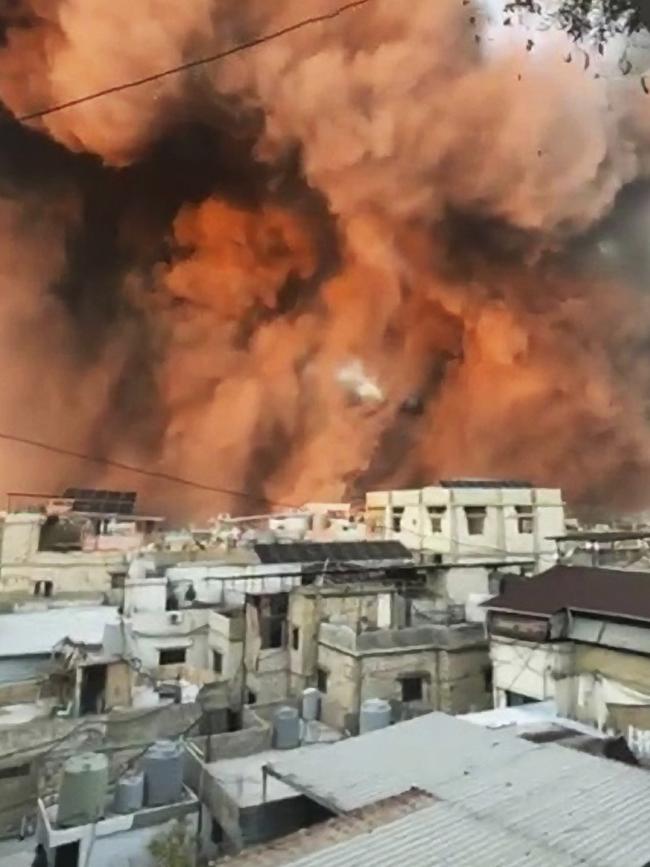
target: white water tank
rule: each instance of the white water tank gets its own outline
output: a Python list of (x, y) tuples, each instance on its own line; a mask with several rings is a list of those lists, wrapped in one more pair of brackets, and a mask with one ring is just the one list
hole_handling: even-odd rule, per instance
[(388, 727), (391, 723), (392, 719), (392, 710), (389, 702), (381, 699), (368, 699), (362, 703), (359, 722), (359, 733), (363, 734)]
[(108, 790), (108, 760), (104, 754), (94, 753), (85, 753), (70, 758), (65, 762), (57, 812), (57, 822), (59, 826), (68, 827), (92, 823), (104, 817)]
[(320, 708), (321, 696), (318, 689), (309, 687), (305, 689), (302, 694), (302, 718), (307, 722), (312, 722), (319, 719), (320, 713)]
[(145, 784), (145, 804), (149, 807), (175, 803), (181, 800), (183, 795), (183, 753), (181, 744), (170, 741), (157, 741), (149, 749), (145, 755), (143, 761)]
[(115, 787), (114, 800), (114, 809), (116, 813), (125, 814), (136, 812), (142, 808), (144, 800), (144, 774), (142, 772), (126, 776), (118, 780)]
[(275, 712), (273, 721), (274, 737), (274, 745), (276, 749), (292, 749), (300, 746), (300, 717), (298, 711), (292, 707), (286, 706), (280, 708)]

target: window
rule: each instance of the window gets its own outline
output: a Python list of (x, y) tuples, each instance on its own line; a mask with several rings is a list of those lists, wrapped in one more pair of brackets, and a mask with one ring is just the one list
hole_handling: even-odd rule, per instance
[(491, 693), (493, 688), (493, 673), (492, 666), (488, 665), (483, 667), (483, 671), (484, 685), (485, 691)]
[(419, 676), (404, 677), (401, 682), (402, 690), (402, 701), (404, 702), (421, 701), (423, 697), (423, 679)]
[(395, 532), (400, 532), (401, 530), (402, 519), (404, 514), (404, 507), (393, 507), (392, 512), (391, 520), (392, 530)]
[(467, 530), (469, 535), (483, 535), (485, 527), (486, 515), (486, 507), (466, 507), (465, 511), (467, 523)]
[(534, 527), (534, 519), (532, 506), (516, 506), (517, 522), (519, 534), (532, 534)]
[(211, 833), (210, 837), (213, 844), (218, 845), (222, 843), (224, 839), (223, 828), (216, 820), (212, 819), (211, 826)]
[(257, 700), (257, 696), (255, 692), (247, 688), (246, 701), (247, 705), (252, 705), (256, 704)]
[(48, 598), (52, 596), (53, 586), (53, 582), (51, 581), (45, 581), (43, 582), (44, 586), (44, 593), (45, 597), (49, 597)]
[(525, 695), (510, 691), (506, 691), (506, 705), (509, 707), (516, 707), (534, 703), (538, 700)]
[(217, 651), (213, 651), (212, 655), (213, 661), (213, 671), (216, 673), (221, 674), (223, 669), (223, 657), (221, 653)]
[(433, 533), (442, 533), (442, 522), (446, 512), (446, 507), (428, 506), (427, 511), (429, 516), (430, 526), (430, 531)]
[(0, 779), (8, 779), (28, 776), (30, 773), (30, 764), (23, 764), (21, 765), (16, 765), (0, 769)]
[(300, 640), (300, 632), (299, 627), (292, 627), (292, 646), (294, 650), (299, 650)]
[(317, 689), (323, 694), (327, 693), (328, 679), (328, 672), (324, 669), (319, 667), (317, 670)]
[(186, 660), (186, 648), (169, 648), (159, 651), (159, 665), (163, 666), (167, 665), (184, 664)]

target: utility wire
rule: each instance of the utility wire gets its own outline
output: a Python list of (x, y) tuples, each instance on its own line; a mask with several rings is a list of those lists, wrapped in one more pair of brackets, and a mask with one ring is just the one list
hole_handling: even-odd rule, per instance
[(107, 466), (143, 476), (157, 479), (188, 487), (213, 493), (222, 494), (289, 509), (295, 509), (299, 506), (274, 501), (264, 497), (241, 491), (217, 486), (213, 486), (164, 472), (150, 470), (100, 456), (96, 456), (49, 444), (42, 441), (11, 434), (0, 432), (0, 440), (6, 441), (28, 446), (75, 459)]
[(369, 4), (373, 0), (354, 0), (325, 13), (300, 20), (283, 28), (263, 34), (258, 37), (239, 43), (215, 54), (189, 61), (174, 67), (159, 71), (143, 77), (111, 86), (92, 93), (16, 117), (18, 121), (25, 122), (41, 118), (87, 102), (130, 89), (136, 88), (204, 65), (210, 64), (285, 36), (309, 26), (327, 22)]

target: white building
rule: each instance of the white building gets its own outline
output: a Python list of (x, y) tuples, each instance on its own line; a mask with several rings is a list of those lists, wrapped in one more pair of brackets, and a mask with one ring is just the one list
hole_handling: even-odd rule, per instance
[(556, 542), (549, 538), (564, 533), (564, 508), (561, 491), (557, 489), (536, 488), (524, 482), (460, 480), (442, 482), (437, 485), (416, 490), (399, 490), (367, 493), (366, 498), (366, 518), (369, 536), (399, 540), (409, 548), (436, 557), (443, 564), (471, 565), (477, 562), (532, 561), (536, 572), (555, 564), (557, 557)]

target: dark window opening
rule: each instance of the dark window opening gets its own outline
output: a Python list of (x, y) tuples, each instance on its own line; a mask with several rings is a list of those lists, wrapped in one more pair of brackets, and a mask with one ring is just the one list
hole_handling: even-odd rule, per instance
[(446, 511), (446, 507), (429, 506), (427, 508), (430, 524), (430, 531), (433, 533), (441, 533), (443, 528), (442, 524)]
[(534, 519), (532, 506), (516, 506), (518, 533), (521, 534), (532, 534), (534, 529)]
[(106, 709), (105, 694), (107, 674), (107, 669), (105, 665), (93, 665), (82, 668), (82, 676), (80, 702), (80, 706), (79, 710), (81, 715), (96, 714), (102, 714)]
[(9, 779), (27, 776), (29, 776), (31, 768), (29, 763), (4, 768), (0, 768), (0, 779)]
[(211, 833), (210, 838), (212, 843), (216, 845), (220, 845), (224, 839), (224, 833), (222, 827), (216, 820), (212, 819), (211, 828)]
[(423, 697), (423, 681), (422, 677), (416, 676), (403, 678), (401, 682), (402, 692), (402, 702), (421, 701)]
[(159, 651), (159, 665), (164, 666), (169, 665), (184, 664), (186, 660), (186, 648), (169, 648)]
[(221, 674), (223, 670), (223, 655), (217, 651), (213, 651), (212, 655), (213, 661), (213, 671), (216, 673)]
[(322, 668), (319, 667), (317, 670), (317, 689), (323, 694), (327, 693), (328, 681), (328, 672)]
[(257, 696), (255, 692), (247, 688), (246, 701), (247, 705), (253, 705), (257, 703)]
[(54, 867), (79, 867), (80, 841), (78, 840), (60, 846), (55, 849), (55, 854)]
[(47, 580), (43, 582), (44, 586), (44, 596), (48, 598), (52, 596), (53, 586), (53, 582), (51, 581), (47, 581)]
[(393, 507), (392, 510), (391, 520), (392, 530), (395, 532), (399, 532), (401, 531), (403, 515), (404, 515), (404, 507)]
[(508, 707), (516, 707), (528, 704), (536, 703), (537, 699), (521, 694), (509, 691), (506, 691), (506, 701)]
[(113, 573), (115, 574), (111, 574), (111, 589), (115, 590), (120, 589), (124, 589), (125, 585), (125, 574), (117, 574)]
[(486, 515), (486, 508), (482, 507), (466, 507), (465, 510), (467, 525), (467, 530), (469, 535), (483, 535), (485, 529)]
[(34, 585), (34, 589), (33, 592), (35, 596), (39, 596), (41, 591), (41, 581), (36, 581)]
[(259, 614), (259, 621), (261, 649), (278, 649), (286, 647), (287, 639), (287, 626), (286, 622), (288, 611), (288, 593), (280, 593), (266, 596), (259, 596), (253, 597), (253, 602)]
[(300, 632), (299, 627), (292, 627), (292, 646), (294, 650), (299, 650), (300, 638)]
[(484, 686), (486, 691), (491, 693), (493, 688), (493, 670), (491, 665), (489, 666), (485, 666), (483, 669)]

